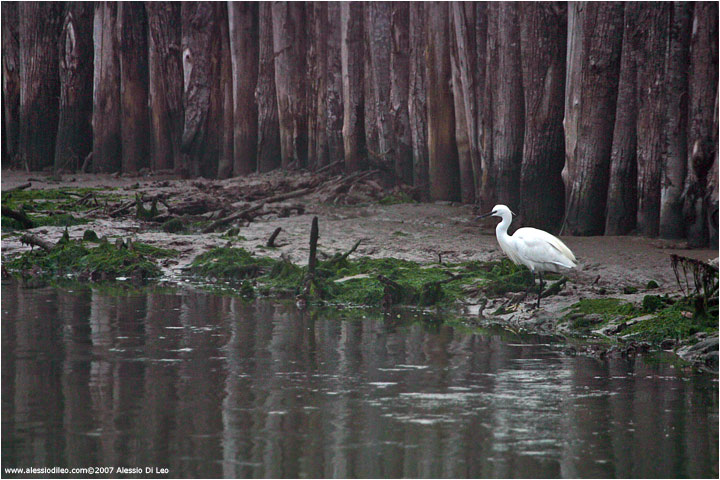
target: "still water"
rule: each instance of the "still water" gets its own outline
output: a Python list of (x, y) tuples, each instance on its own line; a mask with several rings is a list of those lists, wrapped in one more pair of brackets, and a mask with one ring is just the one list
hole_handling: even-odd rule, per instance
[(623, 359), (600, 360), (562, 355), (562, 347), (539, 337), (473, 331), (467, 328), (412, 321), (366, 318), (342, 319), (342, 312), (302, 314), (291, 304), (263, 301), (248, 304), (236, 299), (195, 292), (112, 295), (95, 290), (23, 289), (13, 285), (2, 285), (2, 467), (165, 467), (173, 477), (718, 477), (718, 382), (714, 376), (694, 374), (659, 361)]

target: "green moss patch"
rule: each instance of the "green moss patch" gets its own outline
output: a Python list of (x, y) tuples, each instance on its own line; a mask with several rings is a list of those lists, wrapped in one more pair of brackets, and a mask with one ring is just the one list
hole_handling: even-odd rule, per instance
[(401, 191), (400, 192), (396, 192), (386, 196), (379, 200), (378, 203), (382, 205), (390, 205), (406, 203), (415, 203), (415, 201), (408, 193)]
[[(32, 189), (11, 191), (2, 193), (2, 205), (15, 211), (24, 212), (33, 223), (34, 227), (47, 226), (72, 226), (87, 223), (87, 219), (79, 218), (72, 214), (86, 211), (97, 206), (96, 202), (104, 202), (119, 198), (116, 194), (101, 193), (103, 189), (95, 188), (65, 188), (61, 189), (33, 190)], [(17, 230), (23, 227), (17, 220), (2, 215), (2, 228), (6, 230)]]
[(65, 235), (51, 251), (36, 248), (20, 255), (4, 263), (9, 271), (19, 274), (23, 278), (47, 281), (57, 278), (70, 276), (78, 280), (93, 280), (98, 281), (113, 280), (117, 277), (126, 277), (141, 280), (159, 276), (160, 270), (156, 263), (158, 259), (177, 255), (177, 251), (164, 249), (141, 243), (120, 240), (115, 245), (105, 241), (90, 246), (90, 242), (78, 240), (70, 240)]
[[(378, 305), (399, 304), (423, 306), (440, 305), (450, 305), (474, 292), (494, 295), (526, 289), (531, 279), (528, 270), (523, 271), (506, 260), (498, 262), (467, 262), (455, 264), (424, 265), (409, 261), (385, 258), (381, 259), (366, 258), (352, 259), (338, 254), (325, 261), (318, 262), (310, 291), (312, 297), (326, 302), (355, 305)], [(260, 294), (282, 293), (293, 294), (305, 293), (307, 269), (287, 261), (254, 255), (242, 248), (223, 247), (213, 249), (197, 257), (189, 268), (189, 272), (195, 275), (226, 281), (252, 280)]]
[(692, 298), (684, 298), (669, 306), (655, 311), (652, 317), (637, 322), (626, 329), (622, 334), (640, 338), (649, 342), (659, 343), (666, 339), (682, 339), (700, 332), (712, 333), (717, 331), (717, 306), (709, 312), (697, 313)]

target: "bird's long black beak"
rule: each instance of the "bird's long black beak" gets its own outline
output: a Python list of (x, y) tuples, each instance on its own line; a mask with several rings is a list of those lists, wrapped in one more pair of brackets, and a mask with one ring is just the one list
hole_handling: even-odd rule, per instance
[(484, 214), (477, 217), (476, 218), (477, 220), (491, 216), (493, 213), (494, 212), (491, 212)]

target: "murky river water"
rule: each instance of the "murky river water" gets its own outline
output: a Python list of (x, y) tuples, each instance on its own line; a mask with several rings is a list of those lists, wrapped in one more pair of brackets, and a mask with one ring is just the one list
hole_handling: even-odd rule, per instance
[(91, 290), (27, 289), (2, 285), (2, 467), (165, 467), (173, 477), (718, 477), (718, 384), (715, 377), (684, 372), (665, 363), (646, 360), (599, 360), (561, 355), (562, 345), (547, 344), (540, 337), (477, 333), (465, 328), (418, 322), (342, 319), (339, 313), (300, 314), (293, 305), (265, 302), (247, 304), (235, 299), (193, 292), (114, 296)]

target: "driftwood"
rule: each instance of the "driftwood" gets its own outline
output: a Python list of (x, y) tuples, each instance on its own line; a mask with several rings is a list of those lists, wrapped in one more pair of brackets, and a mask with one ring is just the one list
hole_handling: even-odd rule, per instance
[(6, 192), (11, 192), (23, 190), (28, 188), (32, 186), (31, 182), (27, 182), (27, 183), (11, 188), (6, 190)]
[(305, 278), (304, 293), (306, 296), (310, 294), (314, 280), (315, 272), (317, 261), (317, 245), (319, 234), (318, 217), (314, 216), (312, 221), (310, 239), (310, 246), (308, 264), (308, 270)]
[(359, 246), (362, 240), (363, 239), (359, 239), (347, 252), (341, 255), (337, 255), (328, 260), (328, 264), (331, 265), (341, 262), (348, 258)]
[(315, 187), (311, 188), (306, 188), (270, 197), (261, 202), (247, 208), (239, 212), (220, 219), (214, 222), (203, 230), (203, 233), (210, 233), (232, 221), (241, 218), (247, 217), (247, 215), (261, 209), (266, 203), (273, 203), (301, 196), (311, 192), (315, 190)]
[(278, 226), (269, 238), (266, 244), (267, 247), (275, 247), (274, 243), (277, 237), (283, 228)]
[(20, 238), (21, 243), (26, 244), (37, 246), (47, 251), (53, 250), (54, 246), (53, 244), (34, 235), (30, 234), (25, 234)]
[(35, 224), (23, 211), (19, 210), (13, 210), (3, 205), (1, 211), (2, 216), (6, 216), (13, 219), (17, 220), (21, 224), (24, 229), (34, 228)]
[(339, 160), (322, 167), (315, 172), (317, 174), (324, 173), (322, 172), (328, 171), (336, 167), (340, 166), (344, 164), (344, 160)]

